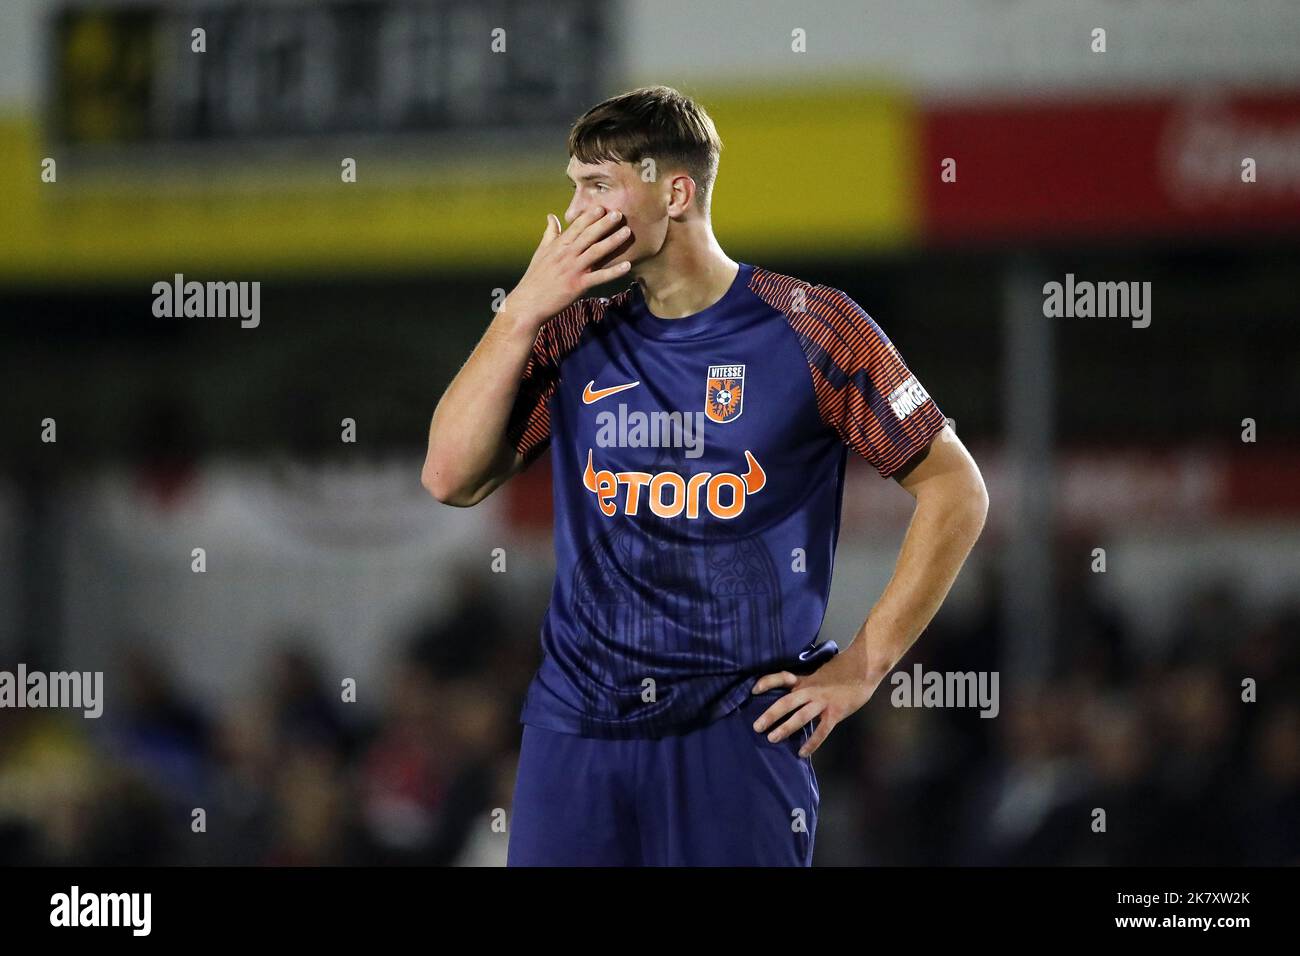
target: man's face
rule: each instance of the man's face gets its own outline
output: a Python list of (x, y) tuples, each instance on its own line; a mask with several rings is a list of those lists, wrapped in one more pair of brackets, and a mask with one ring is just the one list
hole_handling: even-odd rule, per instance
[(630, 237), (604, 259), (594, 264), (592, 268), (604, 268), (626, 259), (634, 263), (651, 258), (659, 252), (666, 237), (668, 221), (668, 194), (662, 183), (643, 181), (635, 163), (606, 161), (595, 164), (584, 164), (571, 156), (566, 173), (574, 188), (573, 197), (565, 213), (565, 223), (571, 223), (588, 208), (598, 205), (607, 211), (616, 210), (622, 213), (623, 221), (617, 225), (627, 225), (631, 231)]

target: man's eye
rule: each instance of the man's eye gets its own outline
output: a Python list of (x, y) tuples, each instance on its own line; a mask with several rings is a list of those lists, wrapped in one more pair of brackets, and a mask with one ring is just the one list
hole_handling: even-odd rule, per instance
[(595, 185), (599, 191), (607, 191), (607, 185), (603, 183), (599, 183)]

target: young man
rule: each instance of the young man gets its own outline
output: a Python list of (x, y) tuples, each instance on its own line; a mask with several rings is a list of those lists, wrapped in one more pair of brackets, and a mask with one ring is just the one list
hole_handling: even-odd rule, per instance
[[(575, 187), (564, 230), (552, 215), (527, 271), (439, 402), (431, 426), (422, 483), (442, 503), (471, 507), (552, 446), (557, 576), (542, 631), (543, 660), (523, 703), (520, 762), (509, 828), (509, 865), (810, 865), (820, 796), (810, 758), (838, 723), (862, 707), (935, 614), (983, 526), (988, 500), (977, 466), (879, 326), (846, 294), (729, 259), (712, 234), (709, 203), (722, 143), (703, 108), (668, 87), (653, 87), (616, 96), (582, 115), (570, 132), (568, 177)], [(916, 507), (892, 578), (848, 648), (816, 643), (828, 595), (849, 448), (916, 497)], [(594, 286), (628, 276), (635, 284), (611, 298), (578, 298)]]

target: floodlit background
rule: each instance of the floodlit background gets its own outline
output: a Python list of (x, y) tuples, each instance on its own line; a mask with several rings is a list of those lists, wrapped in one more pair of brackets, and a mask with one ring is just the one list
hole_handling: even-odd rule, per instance
[[(492, 829), (494, 809), (509, 810), (523, 690), (539, 660), (538, 634), (552, 575), (548, 462), (543, 461), (470, 511), (438, 505), (419, 482), (429, 418), (443, 389), (525, 267), (548, 212), (564, 212), (567, 125), (597, 100), (640, 84), (666, 83), (701, 100), (725, 141), (714, 203), (714, 231), (731, 257), (847, 291), (882, 324), (981, 464), (991, 495), (990, 523), (943, 610), (901, 666), (1000, 672), (1001, 713), (891, 708), (887, 685), (812, 758), (822, 789), (817, 864), (1300, 864), (1300, 7), (1289, 1), (1152, 0), (719, 2), (130, 2), (4, 0), (0, 24), (0, 667), (105, 672), (105, 716), (0, 708), (0, 862), (21, 863), (503, 864), (507, 836)], [(886, 583), (909, 514), (907, 494), (852, 459), (826, 638), (847, 642)], [(154, 317), (152, 285), (185, 279), (261, 282), (260, 321)], [(1044, 316), (1043, 285), (1074, 280), (1151, 283), (1151, 320)], [(207, 833), (191, 832), (193, 808), (206, 810)], [(339, 701), (344, 679), (356, 680), (357, 702)]]

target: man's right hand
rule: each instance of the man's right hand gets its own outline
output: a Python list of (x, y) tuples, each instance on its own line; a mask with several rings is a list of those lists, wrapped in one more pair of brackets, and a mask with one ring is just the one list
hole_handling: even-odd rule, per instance
[(524, 276), (502, 304), (501, 311), (509, 311), (518, 322), (536, 330), (591, 288), (627, 274), (631, 263), (625, 260), (603, 269), (592, 269), (630, 239), (630, 228), (624, 225), (621, 213), (595, 205), (578, 216), (566, 231), (562, 232), (558, 218), (548, 213), (546, 229)]

